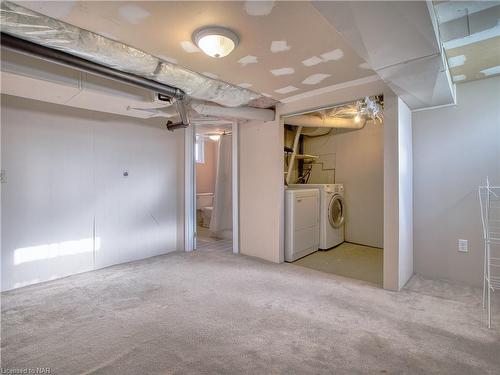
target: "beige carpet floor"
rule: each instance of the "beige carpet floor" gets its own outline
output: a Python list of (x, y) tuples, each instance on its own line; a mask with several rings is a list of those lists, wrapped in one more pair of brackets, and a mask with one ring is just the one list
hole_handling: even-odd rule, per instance
[(334, 248), (327, 251), (318, 251), (294, 262), (294, 264), (321, 271), (368, 282), (381, 286), (383, 285), (383, 249), (345, 242)]
[(500, 304), (495, 306), (494, 329), (487, 329), (480, 290), (414, 277), (402, 292), (390, 292), (371, 284), (290, 264), (275, 264), (228, 252), (207, 249), (190, 253), (178, 252), (68, 277), (3, 293), (1, 297), (1, 365), (3, 369), (50, 367), (52, 375), (95, 374), (180, 374), (279, 374), (294, 375), (428, 374), (445, 375), (497, 374), (500, 367)]

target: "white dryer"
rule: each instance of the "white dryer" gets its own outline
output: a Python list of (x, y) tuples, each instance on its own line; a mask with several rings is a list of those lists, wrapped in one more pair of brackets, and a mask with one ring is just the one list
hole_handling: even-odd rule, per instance
[(320, 237), (320, 222), (319, 218), (320, 206), (320, 199), (318, 189), (286, 189), (285, 194), (285, 261), (291, 262), (318, 250)]
[(294, 189), (315, 188), (319, 189), (320, 197), (320, 235), (319, 250), (327, 250), (344, 242), (344, 225), (346, 209), (344, 198), (344, 188), (343, 184), (291, 184), (288, 189)]

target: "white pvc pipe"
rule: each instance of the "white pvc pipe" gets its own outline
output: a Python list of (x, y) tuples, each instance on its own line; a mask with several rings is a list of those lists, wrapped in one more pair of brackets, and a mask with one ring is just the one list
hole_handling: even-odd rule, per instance
[(288, 169), (286, 177), (286, 185), (288, 185), (290, 180), (291, 175), (297, 152), (298, 144), (300, 137), (302, 129), (302, 126), (299, 126), (297, 129), (294, 140), (293, 147), (293, 151), (289, 162)]
[(366, 124), (366, 120), (362, 120), (357, 123), (353, 119), (349, 119), (332, 117), (322, 117), (310, 115), (299, 115), (295, 116), (292, 116), (285, 118), (284, 123), (288, 125), (300, 126), (307, 127), (319, 127), (336, 128), (359, 129), (363, 128)]
[(275, 118), (275, 114), (274, 110), (257, 108), (249, 107), (234, 107), (236, 108), (223, 107), (216, 105), (211, 104), (207, 104), (200, 102), (196, 101), (192, 101), (191, 104), (192, 109), (198, 113), (203, 115), (219, 117), (227, 117), (239, 119), (254, 120), (269, 121), (273, 121)]

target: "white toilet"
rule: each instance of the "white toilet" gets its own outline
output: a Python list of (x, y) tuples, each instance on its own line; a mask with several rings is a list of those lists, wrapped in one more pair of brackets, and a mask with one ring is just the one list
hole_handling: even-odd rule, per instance
[(213, 197), (214, 197), (213, 193), (200, 193), (196, 195), (196, 206), (197, 210), (201, 215), (201, 221), (199, 224), (204, 227), (209, 228), (213, 210)]
[(212, 205), (208, 207), (205, 207), (201, 209), (202, 215), (202, 223), (201, 225), (206, 228), (210, 228), (210, 223), (212, 215), (213, 209)]

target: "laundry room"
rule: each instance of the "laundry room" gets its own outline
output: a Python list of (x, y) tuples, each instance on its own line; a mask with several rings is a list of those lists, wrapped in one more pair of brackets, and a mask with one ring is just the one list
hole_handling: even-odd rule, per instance
[(318, 109), (312, 112), (295, 114), (284, 119), (285, 230), (285, 260), (294, 264), (325, 272), (361, 280), (382, 286), (383, 280), (383, 181), (384, 177), (383, 162), (383, 96), (364, 97), (352, 102)]

